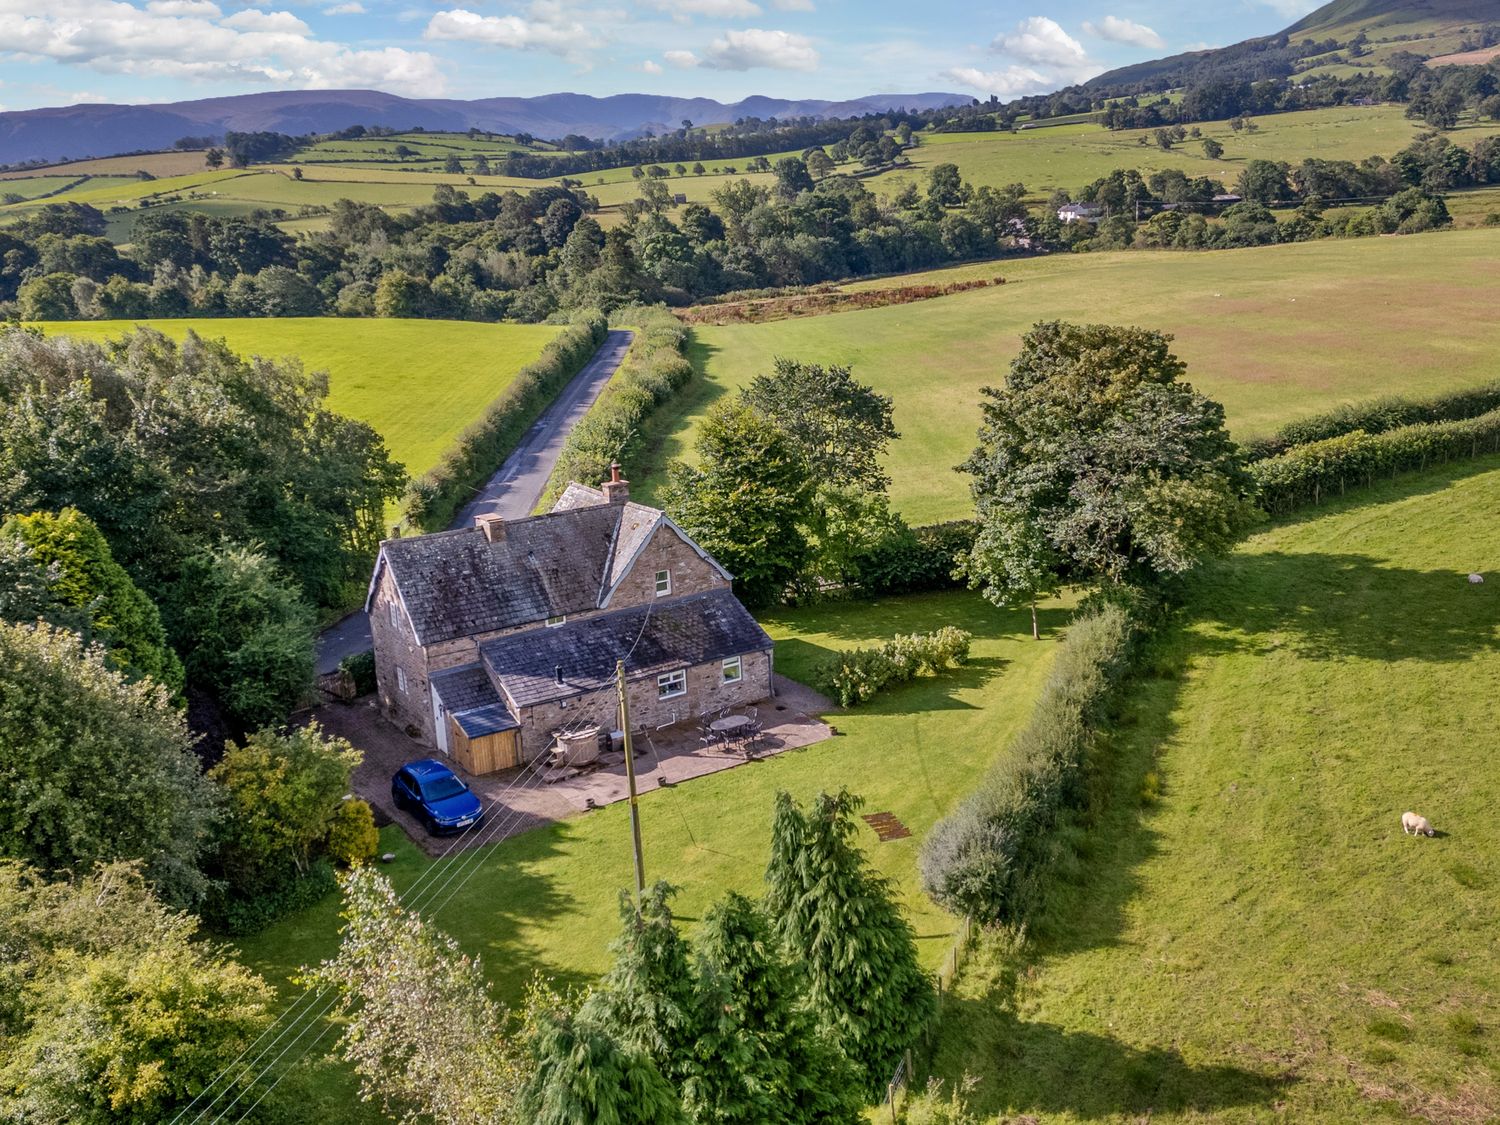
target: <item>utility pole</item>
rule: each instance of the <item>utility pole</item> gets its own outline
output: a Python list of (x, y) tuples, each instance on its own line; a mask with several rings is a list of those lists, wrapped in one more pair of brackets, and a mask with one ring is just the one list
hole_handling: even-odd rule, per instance
[(638, 910), (644, 889), (644, 868), (635, 772), (633, 762), (633, 749), (624, 664), (624, 660), (618, 660), (616, 670), (619, 710), (625, 757), (636, 886), (636, 896)]

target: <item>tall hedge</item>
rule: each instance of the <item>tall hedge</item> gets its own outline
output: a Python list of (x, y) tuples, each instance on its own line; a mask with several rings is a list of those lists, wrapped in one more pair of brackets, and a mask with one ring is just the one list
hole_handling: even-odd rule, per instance
[(1053, 833), (1069, 812), (1081, 808), (1086, 797), (1085, 768), (1088, 753), (1129, 663), (1135, 629), (1131, 615), (1117, 605), (1104, 605), (1073, 620), (1029, 721), (1005, 753), (987, 772), (977, 790), (932, 830), (920, 853), (920, 872), (924, 890), (943, 907), (985, 923), (1021, 920), (1035, 901), (1037, 880), (1053, 850)]
[(613, 325), (631, 325), (636, 335), (622, 369), (606, 388), (600, 398), (569, 435), (548, 484), (547, 498), (554, 497), (570, 480), (593, 485), (607, 478), (612, 461), (619, 461), (628, 468), (642, 441), (647, 421), (665, 403), (692, 380), (693, 368), (683, 354), (688, 338), (688, 329), (662, 306), (633, 306), (616, 311), (611, 318)]
[(594, 354), (607, 336), (608, 326), (603, 314), (592, 311), (579, 314), (573, 323), (549, 344), (535, 362), (523, 367), (514, 380), (490, 403), (481, 417), (465, 429), (435, 467), (410, 483), (404, 502), (406, 518), (420, 531), (440, 531), (498, 468), (534, 422)]
[(1288, 423), (1270, 437), (1250, 441), (1243, 446), (1247, 461), (1257, 461), (1287, 453), (1296, 447), (1354, 433), (1377, 434), (1419, 424), (1471, 419), (1500, 409), (1500, 380), (1477, 387), (1442, 393), (1424, 398), (1388, 397), (1342, 406)]
[(1326, 498), (1406, 471), (1418, 471), (1434, 465), (1500, 451), (1500, 408), (1472, 419), (1411, 425), (1379, 433), (1359, 431), (1301, 445), (1284, 453), (1255, 462), (1250, 467), (1261, 507), (1277, 516)]

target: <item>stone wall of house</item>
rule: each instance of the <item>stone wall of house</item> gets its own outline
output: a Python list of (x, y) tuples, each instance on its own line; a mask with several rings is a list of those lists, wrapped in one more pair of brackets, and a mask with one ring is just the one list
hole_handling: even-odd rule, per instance
[[(428, 660), (422, 647), (418, 644), (410, 621), (401, 606), (389, 568), (385, 568), (377, 585), (369, 615), (376, 666), (377, 692), (382, 711), (388, 719), (402, 729), (414, 725), (427, 745), (436, 745), (432, 711)], [(401, 689), (399, 669), (405, 674), (405, 691)]]
[[(670, 699), (659, 699), (656, 675), (627, 681), (633, 729), (653, 728), (696, 719), (700, 714), (755, 704), (771, 697), (772, 658), (768, 651), (741, 655), (742, 675), (737, 683), (724, 684), (722, 661), (699, 665), (687, 669), (687, 693)], [(616, 691), (609, 688), (579, 697), (522, 708), (517, 718), (521, 725), (522, 757), (529, 761), (550, 748), (555, 729), (591, 722), (614, 730), (618, 723)]]
[(631, 569), (611, 596), (610, 609), (618, 609), (657, 601), (656, 584), (657, 572), (665, 570), (671, 574), (671, 598), (681, 597), (727, 587), (730, 583), (671, 528), (663, 524), (657, 528), (636, 559)]

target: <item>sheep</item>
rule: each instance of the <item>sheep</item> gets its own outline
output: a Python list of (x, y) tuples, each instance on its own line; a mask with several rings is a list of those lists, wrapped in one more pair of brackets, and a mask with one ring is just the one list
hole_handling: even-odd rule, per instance
[(1401, 822), (1404, 834), (1431, 837), (1435, 836), (1435, 831), (1426, 818), (1409, 811), (1402, 815)]
[(1484, 578), (1482, 574), (1476, 573), (1470, 573), (1468, 577), (1468, 582), (1472, 585), (1484, 584)]

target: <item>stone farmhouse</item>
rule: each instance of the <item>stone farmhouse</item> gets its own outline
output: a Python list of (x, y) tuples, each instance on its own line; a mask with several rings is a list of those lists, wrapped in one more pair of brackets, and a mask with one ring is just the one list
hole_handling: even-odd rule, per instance
[(624, 658), (632, 728), (659, 727), (768, 698), (772, 693), (773, 643), (731, 591), (731, 576), (661, 510), (632, 502), (617, 467), (600, 490), (571, 483), (548, 514), (513, 520), (481, 515), (470, 528), (388, 540), (381, 544), (367, 600), (375, 653), (379, 704), (387, 718), (476, 775), (520, 765), (548, 752), (558, 733), (596, 725), (608, 731), (618, 728), (616, 662)]

